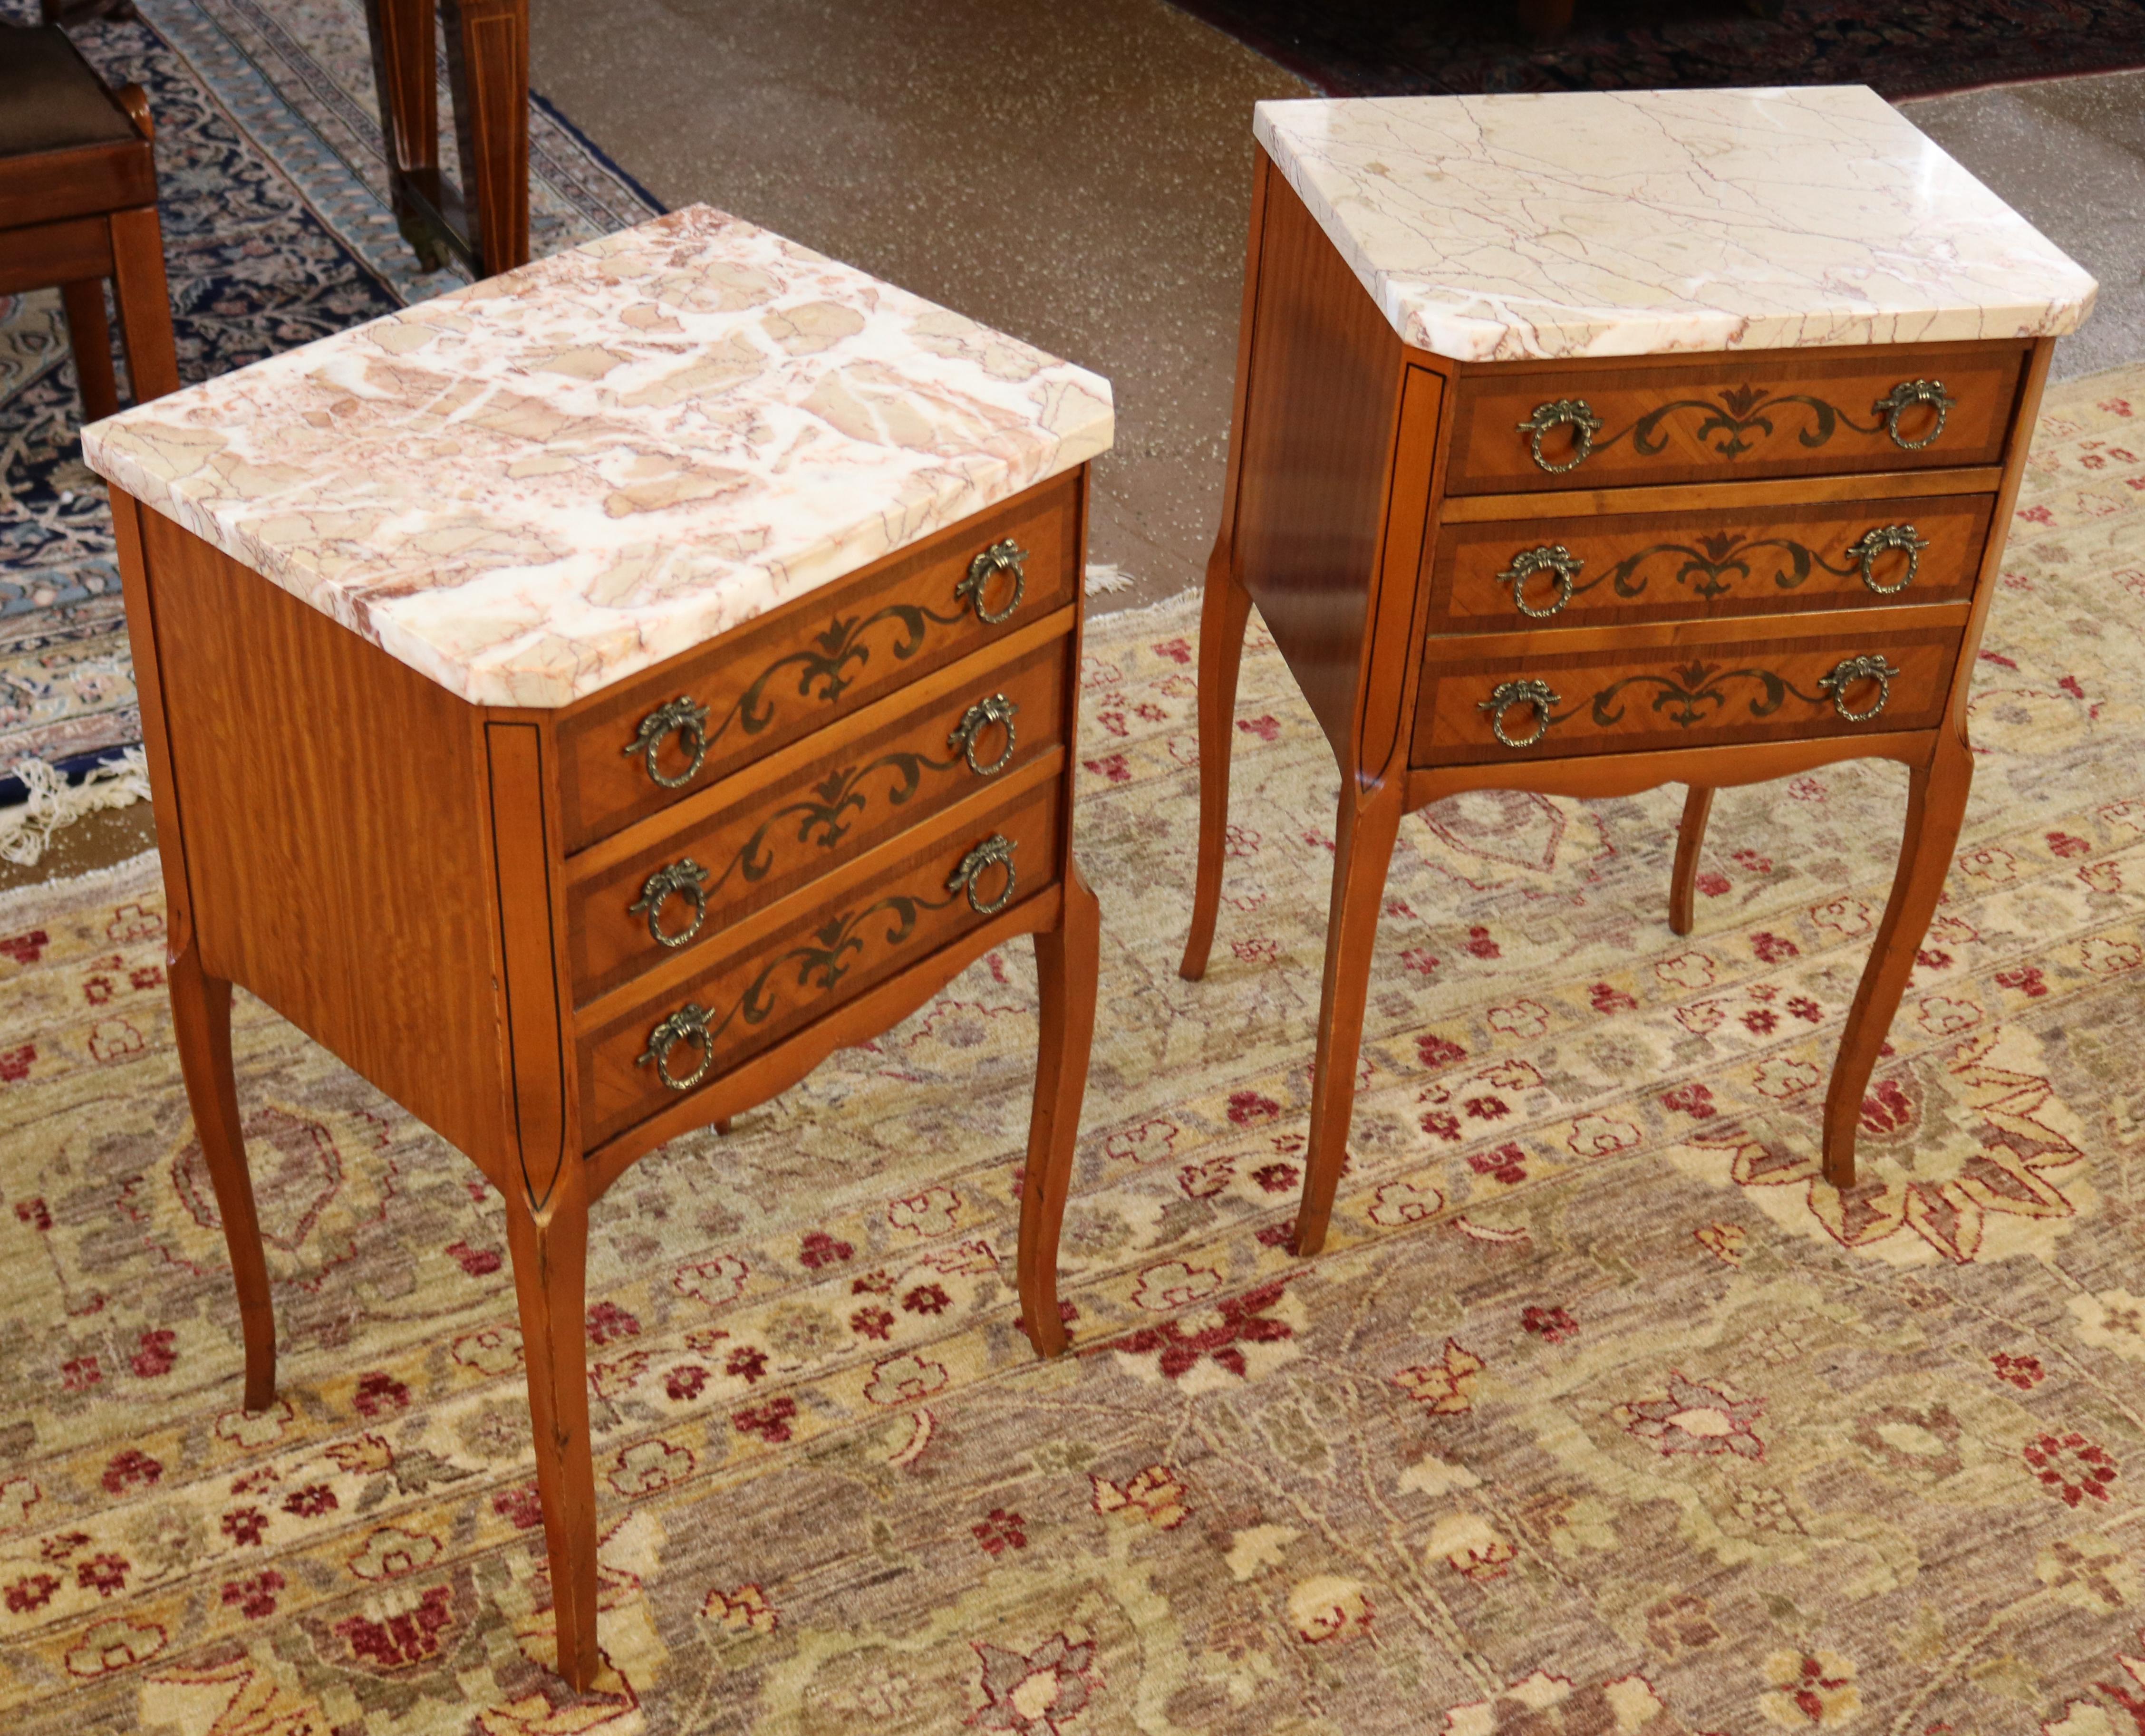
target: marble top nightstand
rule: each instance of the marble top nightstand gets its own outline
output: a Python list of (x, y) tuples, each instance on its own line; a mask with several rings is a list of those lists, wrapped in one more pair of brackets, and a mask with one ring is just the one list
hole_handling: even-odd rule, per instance
[(89, 465), (140, 500), (473, 704), (548, 707), (569, 704), (1080, 464), (1111, 445), (1112, 390), (1101, 378), (744, 221), (695, 206), (175, 394), (83, 430)]
[(1689, 786), (1670, 889), (1670, 927), (1687, 933), (1712, 790), (1855, 757), (1894, 758), (1911, 771), (1905, 844), (1884, 920), (1845, 1025), (1823, 1114), (1809, 1116), (1831, 1181), (1850, 1186), (1862, 1098), (1948, 868), (1971, 778), (1964, 721), (1969, 680), (2053, 342), (2091, 309), (2093, 280), (1872, 92), (1859, 87), (1291, 102), (1257, 107), (1257, 170), (1224, 517), (1207, 575), (1200, 670), (1201, 858), (1185, 975), (1206, 969), (1222, 888), (1236, 668), (1255, 600), (1336, 752), (1342, 793), (1298, 1251), (1321, 1247), (1342, 1162), (1386, 870), (1401, 815), (1456, 792), (1492, 785), (1573, 796), (1621, 795), (1670, 781)]
[(242, 983), (470, 1157), (500, 1191), (522, 1328), (562, 1674), (585, 1687), (598, 1667), (595, 1510), (583, 1326), (589, 1207), (639, 1156), (784, 1091), (833, 1049), (875, 1037), (993, 947), (1034, 936), (1042, 1013), (1013, 1288), (1038, 1353), (1064, 1347), (1055, 1258), (1093, 1023), (1099, 915), (1070, 850), (1087, 462), (1111, 442), (1111, 389), (1098, 377), (740, 221), (696, 206), (158, 400), (86, 430), (88, 460), (110, 480), (170, 912), (174, 1029), (240, 1291), (250, 1410), (274, 1396), (275, 1331), (231, 1062), (231, 986)]

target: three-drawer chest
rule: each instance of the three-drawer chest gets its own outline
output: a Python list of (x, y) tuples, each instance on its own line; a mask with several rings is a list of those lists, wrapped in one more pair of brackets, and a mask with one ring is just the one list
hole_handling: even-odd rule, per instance
[(1023, 1325), (1042, 1354), (1064, 1346), (1054, 1267), (1094, 1012), (1099, 913), (1069, 850), (1087, 463), (1112, 438), (1110, 388), (1096, 376), (719, 212), (695, 206), (168, 397), (86, 431), (88, 459), (111, 481), (170, 911), (172, 1001), (187, 1087), (238, 1281), (250, 1410), (274, 1396), (274, 1326), (233, 1080), (231, 987), (253, 992), (470, 1157), (500, 1192), (513, 1261), (563, 1675), (585, 1687), (596, 1665), (596, 1557), (584, 1319), (589, 1208), (639, 1156), (781, 1092), (834, 1048), (878, 1036), (1008, 938), (1035, 936), (1042, 1011), (1016, 1266)]
[(1855, 87), (1265, 103), (1257, 110), (1257, 163), (1223, 522), (1207, 574), (1200, 657), (1201, 853), (1185, 976), (1203, 974), (1222, 891), (1234, 690), (1248, 611), (1255, 602), (1334, 749), (1342, 778), (1298, 1252), (1321, 1246), (1343, 1160), (1382, 889), (1401, 817), (1457, 792), (1495, 786), (1584, 798), (1688, 785), (1670, 895), (1670, 923), (1685, 933), (1713, 790), (1874, 756), (1910, 769), (1905, 836), (1893, 890), (1842, 1037), (1823, 1117), (1824, 1174), (1849, 1186), (1863, 1095), (1948, 870), (1970, 783), (1967, 689), (2054, 341), (2090, 309), (2093, 281), (1874, 93)]

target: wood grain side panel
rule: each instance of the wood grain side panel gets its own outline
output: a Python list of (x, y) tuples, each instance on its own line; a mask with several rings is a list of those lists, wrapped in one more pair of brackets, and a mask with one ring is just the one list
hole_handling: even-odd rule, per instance
[[(1547, 516), (1442, 526), (1431, 555), (1429, 631), (1508, 631), (1533, 626), (1549, 630), (1632, 621), (1707, 618), (1958, 601), (1973, 593), (1993, 497), (1966, 495), (1737, 510), (1560, 518)], [(1505, 575), (1557, 550), (1580, 562), (1565, 602), (1555, 570), (1542, 565), (1526, 575), (1521, 588), (1527, 607), (1555, 612), (1530, 623)], [(1910, 530), (1924, 549), (1886, 548), (1870, 560), (1871, 589), (1854, 550), (1872, 531)]]
[(1353, 764), (1364, 639), (1385, 525), (1389, 461), (1402, 372), (1402, 348), (1389, 324), (1285, 180), (1268, 177), (1235, 514), (1237, 569), (1343, 765)]
[(474, 709), (157, 514), (138, 512), (175, 786), (182, 795), (188, 876), (204, 968), (248, 988), (495, 1175), (505, 1172), (503, 1035), (497, 1000), (494, 879), (479, 713)]
[[(714, 783), (725, 775), (933, 670), (1022, 629), (1069, 604), (1081, 591), (1079, 473), (1076, 470), (903, 550), (855, 576), (805, 596), (562, 711), (558, 726), (566, 849), (571, 853)], [(707, 709), (708, 753), (698, 772), (674, 788), (655, 783), (640, 754), (628, 754), (645, 716), (681, 695)], [(1004, 538), (1028, 550), (1020, 605), (998, 624), (985, 623), (956, 591), (974, 557)], [(682, 778), (690, 765), (674, 734), (664, 739), (656, 763), (666, 777)], [(1009, 606), (1012, 581), (1003, 575), (993, 581), (985, 604), (995, 614)]]
[[(1996, 464), (2002, 459), (2027, 353), (2023, 342), (1853, 350), (1771, 350), (1565, 364), (1552, 371), (1507, 366), (1466, 369), (1461, 375), (1450, 492), (1535, 491), (1608, 485), (1648, 485)], [(1589, 457), (1562, 473), (1540, 468), (1521, 425), (1540, 405), (1566, 400), (1583, 400), (1602, 424)], [(1902, 436), (1929, 442), (1911, 450), (1894, 443), (1875, 404), (1903, 381), (1935, 381), (1954, 401), (1937, 434), (1933, 412), (1919, 408), (1902, 416)], [(1564, 463), (1577, 452), (1567, 425), (1545, 437), (1544, 459)]]

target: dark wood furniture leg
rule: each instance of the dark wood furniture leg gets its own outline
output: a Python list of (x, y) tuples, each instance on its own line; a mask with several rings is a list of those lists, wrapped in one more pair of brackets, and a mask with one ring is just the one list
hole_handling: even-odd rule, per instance
[(272, 1305), (236, 1099), (231, 1041), (231, 982), (205, 973), (197, 948), (190, 940), (168, 960), (167, 977), (175, 1032), (188, 1101), (221, 1220), (240, 1305), (246, 1359), (245, 1408), (250, 1412), (262, 1410), (275, 1400), (276, 1348)]
[(1671, 880), (1669, 921), (1672, 932), (1680, 936), (1691, 933), (1694, 923), (1694, 901), (1698, 865), (1715, 792), (1710, 787), (1690, 786), (1680, 827)]
[(1252, 598), (1231, 572), (1232, 555), (1225, 532), (1209, 560), (1202, 604), (1197, 696), (1200, 798), (1198, 856), (1192, 922), (1179, 973), (1187, 980), (1200, 980), (1206, 969), (1216, 925), (1226, 854), (1233, 711)]
[[(450, 255), (429, 212), (440, 205), (436, 99), (435, 12), (432, 0), (366, 0), (377, 96), (388, 162), (391, 205), (402, 235), (427, 271), (444, 268)], [(426, 202), (421, 210), (413, 192)]]
[(477, 276), (490, 276), (525, 263), (529, 257), (527, 0), (442, 0), (463, 190)]
[(1912, 769), (1904, 833), (1891, 893), (1843, 1032), (1827, 1095), (1824, 1127), (1824, 1176), (1835, 1186), (1844, 1190), (1855, 1184), (1854, 1146), (1865, 1090), (1912, 972), (1954, 855), (1972, 782), (1972, 751), (1963, 737), (1946, 729), (1938, 732), (1929, 762)]
[(1054, 1357), (1065, 1349), (1066, 1334), (1058, 1304), (1056, 1251), (1074, 1159), (1088, 1066), (1097, 990), (1100, 916), (1098, 901), (1068, 856), (1059, 923), (1034, 936), (1040, 996), (1038, 1055), (1018, 1233), (1018, 1281), (1024, 1326), (1038, 1354)]
[(116, 413), (120, 407), (102, 279), (83, 279), (62, 285), (62, 294), (86, 420), (95, 421)]
[(1344, 782), (1340, 805), (1303, 1193), (1291, 1246), (1301, 1256), (1317, 1253), (1323, 1246), (1337, 1183), (1346, 1159), (1368, 981), (1391, 858), (1406, 803), (1401, 789), (1381, 786), (1363, 792)]

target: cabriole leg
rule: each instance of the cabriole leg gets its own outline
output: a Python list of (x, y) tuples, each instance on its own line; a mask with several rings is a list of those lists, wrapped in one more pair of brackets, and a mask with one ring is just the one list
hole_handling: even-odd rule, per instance
[(1305, 1178), (1291, 1246), (1299, 1256), (1315, 1255), (1322, 1246), (1346, 1147), (1369, 976), (1387, 873), (1403, 808), (1399, 790), (1382, 788), (1365, 793), (1344, 782), (1340, 807)]
[(1192, 918), (1179, 974), (1187, 980), (1199, 980), (1206, 969), (1217, 919), (1226, 850), (1233, 711), (1251, 598), (1232, 573), (1232, 555), (1226, 530), (1209, 560), (1203, 596), (1197, 685), (1200, 799), (1199, 845)]
[(1680, 828), (1670, 896), (1670, 927), (1678, 935), (1690, 935), (1694, 925), (1694, 899), (1698, 865), (1715, 792), (1710, 787), (1691, 785), (1689, 788)]
[(1824, 1174), (1836, 1187), (1851, 1187), (1855, 1182), (1854, 1145), (1864, 1094), (1879, 1051), (1888, 1035), (1953, 858), (1971, 784), (1972, 753), (1963, 739), (1944, 730), (1928, 764), (1913, 769), (1904, 833), (1891, 893), (1847, 1021), (1834, 1067), (1826, 1102), (1824, 1132)]
[(1038, 1355), (1054, 1356), (1065, 1348), (1066, 1335), (1058, 1305), (1057, 1261), (1059, 1235), (1073, 1162), (1088, 1067), (1097, 994), (1099, 951), (1099, 905), (1077, 866), (1068, 859), (1059, 928), (1035, 935), (1040, 1001), (1038, 1058), (1020, 1218), (1018, 1277), (1023, 1323)]

